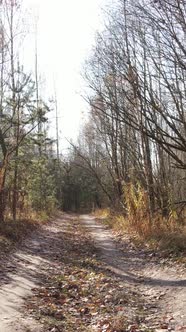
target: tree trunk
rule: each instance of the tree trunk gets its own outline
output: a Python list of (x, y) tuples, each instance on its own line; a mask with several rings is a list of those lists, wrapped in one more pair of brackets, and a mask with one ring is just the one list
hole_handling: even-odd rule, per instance
[(2, 167), (0, 169), (0, 222), (2, 223), (4, 220), (4, 214), (6, 205), (5, 200), (5, 194), (4, 192), (6, 173), (8, 161), (8, 157), (7, 155), (4, 159)]
[(17, 213), (17, 205), (18, 195), (17, 191), (18, 179), (18, 160), (17, 162), (18, 154), (18, 147), (16, 150), (15, 159), (16, 157), (15, 162), (14, 174), (13, 187), (13, 195), (12, 208), (12, 212), (13, 220), (16, 221)]

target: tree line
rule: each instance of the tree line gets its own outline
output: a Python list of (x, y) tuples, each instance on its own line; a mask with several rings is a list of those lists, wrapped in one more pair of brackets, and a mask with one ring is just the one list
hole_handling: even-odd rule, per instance
[(3, 0), (0, 4), (0, 220), (2, 223), (5, 218), (10, 217), (15, 221), (19, 216), (28, 216), (32, 210), (39, 211), (43, 210), (48, 211), (52, 211), (54, 207), (61, 205), (59, 183), (59, 152), (56, 154), (56, 141), (48, 137), (48, 125), (49, 127), (48, 115), (55, 107), (55, 102), (50, 102), (43, 99), (40, 92), (41, 91), (39, 76), (37, 47), (35, 47), (35, 69), (25, 70), (22, 55), (24, 51), (24, 38), (27, 36), (26, 27), (23, 23), (25, 14), (23, 7), (19, 1), (11, 0)]
[(105, 25), (103, 31), (98, 33), (91, 55), (85, 64), (84, 77), (87, 83), (88, 93), (84, 96), (89, 106), (89, 119), (80, 134), (78, 144), (72, 146), (72, 151), (68, 161), (66, 187), (72, 182), (79, 194), (77, 203), (73, 196), (75, 191), (67, 190), (68, 201), (79, 206), (90, 208), (105, 206), (111, 206), (129, 214), (131, 209), (137, 214), (137, 205), (145, 206), (149, 221), (158, 213), (167, 218), (172, 214), (176, 215), (179, 220), (183, 220), (185, 216), (186, 194), (186, 71), (186, 4), (184, 0), (123, 0), (115, 0), (105, 11)]
[[(10, 216), (14, 221), (21, 216), (30, 215), (32, 211), (52, 211), (55, 207), (76, 211), (88, 211), (108, 206), (127, 215), (140, 219), (147, 218), (150, 222), (157, 215), (167, 218), (173, 217), (182, 222), (185, 218), (186, 170), (186, 45), (186, 5), (184, 0), (115, 0), (105, 10), (105, 24), (103, 30), (98, 33), (90, 57), (86, 62), (83, 75), (87, 86), (87, 93), (84, 97), (89, 109), (89, 115), (86, 123), (81, 129), (77, 143), (71, 143), (71, 152), (62, 160), (60, 156), (58, 113), (56, 97), (53, 102), (42, 99), (38, 65), (37, 42), (35, 48), (35, 70), (28, 72), (24, 67), (21, 54), (23, 50), (23, 37), (26, 33), (22, 23), (23, 9), (19, 2), (14, 0), (3, 0), (0, 5), (0, 217), (1, 221)], [(48, 116), (50, 112), (55, 112), (56, 124), (56, 139), (49, 138), (49, 124)]]

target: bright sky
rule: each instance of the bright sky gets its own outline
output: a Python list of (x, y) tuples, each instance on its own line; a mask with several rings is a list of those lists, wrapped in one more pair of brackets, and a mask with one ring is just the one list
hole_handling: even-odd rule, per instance
[[(88, 55), (94, 42), (95, 31), (101, 28), (101, 10), (106, 0), (24, 0), (25, 5), (32, 10), (32, 12), (38, 13), (38, 42), (39, 64), (39, 71), (46, 82), (46, 91), (53, 93), (53, 82), (55, 76), (55, 82), (58, 100), (59, 112), (60, 137), (76, 138), (79, 126), (82, 119), (83, 115), (88, 109), (87, 105), (79, 94), (81, 90), (83, 83), (80, 73), (84, 60)], [(30, 35), (28, 40), (25, 43), (25, 54), (26, 62), (34, 68), (34, 37)], [(42, 90), (43, 94), (45, 89), (43, 84)]]

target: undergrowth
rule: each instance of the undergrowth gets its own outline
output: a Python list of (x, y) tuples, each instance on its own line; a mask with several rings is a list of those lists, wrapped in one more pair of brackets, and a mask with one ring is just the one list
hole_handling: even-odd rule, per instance
[(2, 254), (9, 251), (18, 243), (22, 241), (22, 239), (42, 224), (46, 223), (49, 219), (50, 218), (46, 213), (41, 211), (40, 213), (32, 212), (28, 215), (30, 216), (19, 216), (19, 220), (13, 221), (7, 213), (5, 221), (1, 222), (0, 225), (0, 254)]
[(153, 248), (162, 250), (168, 253), (172, 253), (176, 255), (182, 253), (186, 253), (186, 225), (183, 217), (179, 217), (176, 211), (172, 208), (166, 217), (159, 212), (157, 212), (152, 215), (149, 211), (148, 193), (139, 186), (136, 187), (130, 183), (124, 190), (125, 207), (125, 211), (118, 213), (117, 211), (109, 209), (99, 210), (95, 213), (96, 217), (104, 220), (106, 224), (120, 234), (129, 233), (137, 244), (145, 244)]

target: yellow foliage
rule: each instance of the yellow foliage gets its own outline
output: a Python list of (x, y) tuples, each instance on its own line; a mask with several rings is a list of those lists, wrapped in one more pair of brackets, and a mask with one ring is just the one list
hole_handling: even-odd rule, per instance
[(98, 218), (103, 219), (109, 217), (111, 212), (109, 208), (105, 208), (103, 209), (98, 209), (94, 212), (94, 216)]
[(154, 246), (154, 245), (170, 251), (182, 251), (186, 250), (186, 227), (180, 223), (178, 214), (173, 208), (167, 217), (163, 217), (159, 211), (158, 211), (152, 215), (150, 214), (148, 194), (139, 184), (135, 185), (131, 183), (126, 185), (123, 191), (123, 197), (125, 204), (125, 214), (114, 212), (107, 209), (96, 211), (95, 216), (101, 219), (105, 219), (105, 221), (108, 225), (121, 234), (128, 233), (135, 234), (136, 241), (141, 242), (145, 241)]
[(138, 230), (139, 233), (144, 232), (150, 222), (149, 204), (148, 199), (148, 195), (146, 191), (140, 185), (140, 184), (135, 185), (131, 183), (127, 184), (124, 188), (124, 199), (126, 207), (127, 214), (127, 218), (130, 225), (131, 226), (135, 226)]

